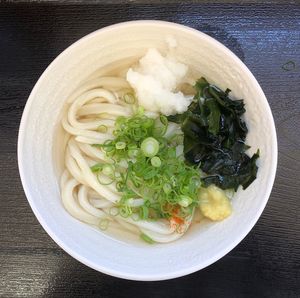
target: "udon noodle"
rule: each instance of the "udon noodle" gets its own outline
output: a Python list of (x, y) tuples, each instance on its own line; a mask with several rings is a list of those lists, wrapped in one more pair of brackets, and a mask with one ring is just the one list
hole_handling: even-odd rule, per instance
[[(74, 217), (81, 221), (94, 226), (102, 228), (109, 226), (127, 230), (137, 235), (144, 233), (157, 242), (169, 242), (177, 239), (183, 235), (165, 219), (161, 219), (154, 221), (138, 220), (132, 217), (123, 217), (117, 214), (115, 206), (122, 196), (117, 190), (115, 183), (107, 185), (100, 184), (96, 175), (92, 172), (90, 168), (93, 164), (101, 162), (110, 163), (110, 159), (100, 150), (92, 146), (92, 144), (102, 143), (113, 138), (114, 122), (118, 116), (132, 116), (132, 110), (120, 99), (130, 90), (130, 86), (124, 78), (118, 77), (102, 77), (88, 81), (78, 88), (67, 100), (67, 108), (62, 120), (62, 124), (67, 136), (67, 141), (65, 151), (65, 169), (61, 178), (61, 192), (63, 204), (66, 210)], [(101, 173), (101, 178), (104, 182), (108, 177)], [(101, 126), (107, 127), (106, 131), (98, 131)], [(190, 224), (191, 220), (186, 222), (186, 229)]]

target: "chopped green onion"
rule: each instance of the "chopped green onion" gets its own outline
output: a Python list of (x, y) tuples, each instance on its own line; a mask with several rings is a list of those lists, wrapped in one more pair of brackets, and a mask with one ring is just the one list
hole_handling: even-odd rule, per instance
[(109, 210), (109, 214), (112, 216), (117, 216), (119, 213), (119, 209), (116, 207), (111, 207)]
[(124, 188), (124, 184), (120, 181), (119, 180), (116, 184), (116, 188), (118, 192), (122, 192)]
[[(106, 141), (103, 144), (93, 145), (100, 148), (113, 163), (100, 163), (92, 166), (91, 169), (97, 173), (97, 178), (100, 183), (104, 185), (115, 183), (117, 191), (122, 195), (116, 207), (109, 210), (110, 215), (116, 215), (133, 218), (133, 220), (147, 220), (170, 219), (174, 214), (174, 209), (183, 218), (191, 216), (197, 203), (199, 202), (197, 185), (199, 184), (201, 174), (196, 166), (189, 166), (181, 159), (176, 157), (176, 146), (183, 143), (175, 144), (173, 137), (169, 138), (165, 137), (162, 133), (166, 128), (168, 122), (165, 116), (161, 116), (155, 119), (145, 115), (143, 108), (133, 105), (136, 110), (134, 115), (129, 117), (119, 116), (115, 122), (115, 128), (113, 132), (114, 138)], [(103, 225), (105, 228), (105, 221)]]
[(114, 170), (112, 165), (106, 164), (103, 166), (102, 173), (107, 176), (112, 176), (114, 174)]
[(170, 177), (170, 182), (172, 183), (173, 187), (176, 187), (177, 186), (177, 182), (175, 177), (173, 176)]
[(168, 124), (168, 120), (166, 116), (162, 115), (160, 115), (160, 120), (163, 125), (167, 126)]
[(189, 191), (189, 187), (185, 185), (186, 186), (181, 185), (180, 188), (181, 192), (185, 194), (186, 193)]
[(178, 134), (178, 133), (176, 134), (170, 138), (170, 141), (176, 145), (182, 145), (184, 140), (184, 138), (182, 134)]
[(155, 126), (153, 131), (153, 135), (157, 137), (162, 137), (166, 133), (168, 126), (168, 120), (166, 116), (162, 115), (159, 115), (161, 116), (157, 119), (156, 120), (156, 126)]
[(147, 235), (143, 233), (141, 233), (140, 236), (141, 239), (150, 244), (154, 244), (156, 242), (154, 240)]
[(152, 118), (148, 118), (144, 121), (143, 126), (143, 127), (148, 129), (149, 128), (153, 127), (154, 123), (154, 120)]
[(182, 145), (177, 145), (176, 148), (176, 157), (182, 156), (184, 152), (184, 146)]
[(200, 181), (199, 177), (192, 177), (191, 179), (191, 183), (192, 181), (197, 189), (198, 188), (201, 186), (201, 179)]
[(108, 131), (108, 127), (105, 125), (100, 125), (97, 129), (98, 132), (105, 133)]
[(128, 150), (128, 155), (131, 159), (132, 158), (136, 157), (139, 151), (138, 149), (130, 149), (132, 150)]
[(102, 230), (106, 230), (107, 229), (109, 224), (109, 220), (107, 219), (101, 219), (99, 224), (99, 228)]
[(140, 210), (140, 218), (143, 219), (148, 219), (149, 209), (149, 208), (143, 205), (142, 205), (139, 210)]
[(132, 209), (128, 206), (123, 206), (119, 208), (119, 213), (121, 216), (126, 218), (132, 214)]
[(115, 148), (112, 146), (107, 146), (105, 149), (106, 152), (110, 152), (114, 151)]
[[(107, 182), (108, 181), (101, 181), (99, 175), (99, 171), (97, 175), (96, 175), (98, 182), (102, 185), (109, 185), (113, 183), (114, 181), (114, 180), (110, 178), (111, 179)], [(106, 179), (104, 180), (107, 180), (107, 176)]]
[(160, 115), (160, 119), (159, 117), (161, 123), (163, 124), (163, 129), (162, 127), (161, 135), (164, 135), (166, 133), (168, 126), (168, 120), (166, 116), (162, 115)]
[(102, 164), (98, 163), (96, 164), (91, 167), (90, 168), (92, 172), (97, 172), (101, 170), (102, 170), (103, 166)]
[(152, 166), (156, 167), (160, 167), (161, 165), (161, 161), (159, 157), (155, 156), (151, 158), (151, 162)]
[(141, 149), (144, 155), (144, 156), (148, 157), (152, 157), (156, 155), (158, 153), (159, 149), (159, 142), (155, 139), (153, 137), (149, 137), (145, 139), (144, 140), (141, 144)]
[(125, 149), (126, 147), (126, 143), (121, 141), (117, 142), (115, 145), (116, 149), (121, 150), (121, 149)]
[(172, 188), (170, 184), (169, 183), (165, 183), (163, 186), (163, 191), (167, 194), (169, 194), (172, 190)]
[(142, 115), (144, 114), (144, 108), (141, 106), (139, 106), (137, 110), (137, 114)]
[(178, 204), (183, 207), (188, 207), (192, 202), (192, 200), (189, 196), (181, 195), (180, 198), (180, 202), (179, 200)]
[(123, 101), (124, 99), (125, 103), (130, 104), (134, 104), (136, 100), (135, 101), (135, 97), (132, 93), (128, 93), (123, 96)]
[(131, 149), (136, 149), (137, 147), (137, 145), (135, 144), (129, 144), (128, 147), (129, 151)]

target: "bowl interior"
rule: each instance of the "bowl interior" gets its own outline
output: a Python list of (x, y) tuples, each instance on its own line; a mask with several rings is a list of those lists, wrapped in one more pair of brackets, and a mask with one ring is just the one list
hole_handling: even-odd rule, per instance
[[(20, 128), (18, 154), (21, 178), (29, 202), (35, 214), (45, 229), (56, 242), (71, 255), (87, 265), (97, 270), (120, 277), (139, 280), (155, 280), (172, 278), (190, 273), (205, 267), (223, 256), (242, 240), (258, 219), (268, 199), (273, 183), (276, 169), (277, 157), (276, 135), (272, 115), (264, 94), (253, 76), (243, 63), (230, 51), (212, 38), (195, 30), (175, 24), (154, 21), (120, 23), (92, 33), (74, 44), (62, 53), (47, 69), (41, 77), (31, 93), (24, 112)], [(251, 145), (250, 154), (259, 148), (261, 153), (258, 176), (254, 183), (244, 191), (238, 191), (233, 200), (233, 216), (219, 223), (206, 222), (194, 226), (184, 237), (173, 243), (152, 246), (128, 240), (124, 236), (120, 238), (112, 237), (76, 220), (64, 210), (60, 198), (57, 169), (59, 152), (62, 147), (58, 130), (58, 126), (65, 100), (84, 79), (116, 72), (130, 65), (145, 53), (148, 48), (155, 47), (163, 53), (167, 51), (166, 38), (171, 36), (176, 39), (178, 46), (173, 50), (178, 60), (188, 65), (193, 72), (204, 75), (208, 80), (223, 88), (229, 87), (236, 98), (244, 98), (246, 105), (246, 121), (249, 128), (247, 143)]]

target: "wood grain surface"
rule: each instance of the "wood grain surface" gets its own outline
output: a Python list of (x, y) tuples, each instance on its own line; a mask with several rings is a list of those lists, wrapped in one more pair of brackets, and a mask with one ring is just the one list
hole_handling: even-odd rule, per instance
[[(0, 297), (200, 297), (300, 297), (300, 185), (299, 181), (300, 169), (300, 5), (277, 1), (273, 4), (227, 4), (222, 1), (216, 4), (194, 3), (148, 4), (144, 2), (121, 4), (80, 4), (77, 0), (75, 5), (54, 1), (54, 3), (0, 3), (0, 10), (0, 217)], [(24, 194), (18, 174), (16, 151), (18, 128), (23, 109), (30, 92), (38, 78), (47, 66), (61, 51), (86, 34), (110, 24), (135, 19), (161, 19), (180, 23), (193, 27), (209, 34), (227, 46), (241, 58), (257, 78), (267, 97), (275, 119), (278, 134), (279, 158), (276, 180), (268, 205), (253, 230), (233, 251), (219, 261), (205, 269), (185, 277), (163, 282), (137, 282), (122, 280), (99, 273), (83, 265), (62, 251), (44, 231), (33, 214)], [(293, 61), (296, 66), (287, 71), (281, 67), (288, 61)]]

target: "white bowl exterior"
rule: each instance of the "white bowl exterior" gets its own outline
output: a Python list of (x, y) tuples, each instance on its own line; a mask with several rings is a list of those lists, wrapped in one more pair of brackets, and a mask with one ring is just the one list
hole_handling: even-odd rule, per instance
[[(241, 241), (251, 229), (261, 214), (269, 197), (275, 176), (277, 161), (277, 145), (275, 127), (271, 112), (263, 92), (254, 77), (244, 64), (230, 51), (220, 43), (208, 36), (195, 30), (176, 24), (157, 21), (137, 21), (114, 25), (97, 31), (76, 42), (55, 59), (43, 74), (35, 86), (29, 98), (24, 111), (20, 127), (18, 145), (18, 157), (20, 174), (25, 192), (33, 211), (44, 228), (55, 241), (68, 253), (85, 264), (99, 271), (122, 278), (138, 280), (161, 280), (185, 275), (205, 267), (222, 257)], [(174, 37), (179, 45), (176, 51), (177, 58), (202, 74), (210, 81), (223, 88), (229, 87), (237, 98), (244, 98), (246, 105), (246, 119), (249, 130), (247, 142), (252, 146), (251, 154), (259, 147), (260, 153), (258, 177), (248, 189), (238, 192), (233, 201), (233, 215), (222, 222), (195, 226), (192, 231), (174, 243), (152, 246), (131, 244), (111, 238), (80, 222), (69, 215), (62, 206), (57, 178), (55, 172), (53, 158), (53, 143), (56, 128), (63, 105), (68, 96), (83, 80), (92, 75), (108, 63), (125, 58), (140, 57), (150, 47), (155, 47), (165, 53), (167, 48), (165, 40), (169, 36)]]

